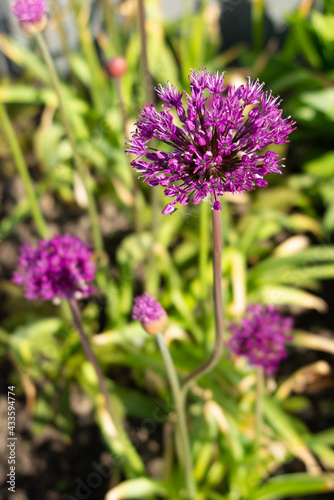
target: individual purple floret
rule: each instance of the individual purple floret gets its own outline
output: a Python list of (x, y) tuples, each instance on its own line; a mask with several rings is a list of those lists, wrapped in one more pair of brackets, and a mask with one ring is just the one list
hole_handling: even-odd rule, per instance
[(271, 375), (277, 372), (280, 362), (287, 357), (286, 342), (291, 340), (293, 336), (288, 332), (294, 327), (294, 320), (290, 317), (283, 317), (274, 306), (257, 304), (248, 307), (247, 312), (240, 325), (234, 324), (230, 325), (232, 336), (228, 344), (231, 351), (238, 355), (246, 356), (250, 364), (263, 367), (266, 375)]
[(78, 238), (69, 234), (57, 236), (49, 240), (41, 240), (36, 248), (26, 244), (21, 247), (18, 268), (13, 275), (12, 281), (18, 285), (24, 285), (25, 295), (28, 300), (34, 300), (40, 298), (44, 300), (50, 300), (62, 298), (71, 299), (79, 299), (90, 295), (95, 290), (89, 283), (94, 281), (96, 264), (92, 261), (92, 252), (87, 244)]
[(140, 296), (137, 296), (134, 300), (134, 304), (132, 312), (132, 318), (140, 321), (147, 332), (154, 335), (162, 331), (167, 323), (167, 315), (165, 311), (158, 301), (154, 297), (150, 295), (145, 292), (145, 293)]
[(12, 11), (17, 18), (22, 23), (36, 24), (40, 22), (48, 11), (46, 0), (14, 0), (11, 7)]
[[(210, 193), (213, 199), (213, 209), (222, 210), (218, 197), (227, 192), (234, 194), (268, 185), (264, 178), (267, 173), (281, 173), (279, 164), (280, 160), (276, 152), (263, 149), (273, 143), (278, 144), (289, 142), (288, 136), (295, 128), (295, 122), (289, 118), (282, 119), (281, 100), (262, 90), (265, 84), (249, 79), (248, 83), (237, 88), (224, 85), (224, 74), (212, 74), (204, 68), (197, 72), (193, 70), (189, 76), (191, 93), (179, 92), (176, 87), (168, 83), (163, 86), (159, 85), (156, 91), (159, 98), (164, 101), (163, 110), (158, 112), (153, 105), (144, 105), (126, 152), (137, 157), (131, 164), (149, 186), (161, 185), (165, 187), (164, 195), (175, 199), (166, 206), (162, 213), (167, 214), (174, 212), (176, 204), (186, 205), (191, 201), (197, 204)], [(164, 144), (162, 150), (158, 144), (149, 145), (151, 138)], [(185, 106), (182, 99), (185, 95), (187, 102)], [(172, 115), (168, 108), (175, 108)]]

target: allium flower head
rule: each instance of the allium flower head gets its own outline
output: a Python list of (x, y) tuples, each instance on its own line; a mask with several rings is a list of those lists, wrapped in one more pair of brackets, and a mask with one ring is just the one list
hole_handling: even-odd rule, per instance
[[(164, 101), (163, 109), (159, 111), (152, 105), (144, 105), (132, 137), (128, 144), (127, 153), (138, 157), (131, 162), (133, 166), (150, 186), (161, 185), (165, 187), (164, 195), (175, 199), (165, 207), (162, 213), (167, 214), (173, 212), (176, 204), (186, 205), (191, 201), (196, 204), (211, 193), (213, 200), (213, 209), (220, 210), (219, 196), (227, 192), (236, 193), (267, 186), (264, 176), (268, 173), (281, 173), (278, 155), (275, 151), (263, 150), (273, 143), (280, 144), (288, 142), (288, 136), (294, 129), (295, 122), (288, 118), (283, 119), (279, 98), (263, 90), (264, 84), (249, 79), (248, 83), (237, 88), (224, 85), (224, 74), (212, 74), (204, 69), (190, 73), (190, 94), (184, 91), (180, 92), (175, 86), (168, 84), (158, 86), (156, 92), (159, 98)], [(152, 138), (162, 143), (162, 150), (155, 144), (149, 145)], [(170, 108), (174, 108), (174, 113), (170, 113)], [(185, 95), (186, 105), (182, 102)]]
[(70, 299), (75, 298), (77, 299), (88, 296), (93, 292), (94, 288), (88, 284), (93, 281), (95, 276), (95, 264), (92, 260), (92, 252), (87, 244), (78, 238), (67, 234), (57, 236), (49, 240), (41, 240), (36, 248), (26, 244), (21, 247), (18, 268), (13, 275), (12, 281), (18, 285), (24, 285), (25, 295), (28, 300), (34, 300), (40, 298), (44, 300), (50, 300), (62, 298)]
[(22, 26), (27, 32), (31, 34), (36, 33), (44, 29), (46, 22), (46, 14), (48, 10), (46, 0), (13, 0), (11, 8), (13, 13), (17, 17), (20, 22)]
[(162, 331), (165, 327), (167, 323), (167, 315), (165, 311), (160, 304), (154, 297), (150, 295), (145, 292), (145, 293), (140, 296), (137, 296), (134, 300), (134, 304), (132, 312), (132, 318), (139, 320), (142, 324), (143, 328), (150, 334), (154, 335)]
[(230, 350), (238, 355), (246, 356), (249, 362), (254, 365), (263, 367), (265, 371), (266, 375), (272, 375), (278, 370), (279, 364), (287, 355), (286, 346), (286, 342), (292, 339), (292, 335), (288, 332), (293, 328), (294, 324), (292, 317), (282, 317), (274, 306), (257, 304), (249, 307), (245, 316), (240, 325), (232, 324), (230, 328), (232, 336), (229, 342), (229, 346)]

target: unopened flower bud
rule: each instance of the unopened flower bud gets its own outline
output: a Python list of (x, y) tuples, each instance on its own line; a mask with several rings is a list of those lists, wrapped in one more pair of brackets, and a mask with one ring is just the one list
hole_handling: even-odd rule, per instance
[(168, 317), (166, 312), (155, 298), (145, 292), (144, 294), (135, 298), (133, 307), (132, 314), (133, 319), (138, 319), (141, 323), (146, 332), (152, 335), (156, 335), (164, 330), (166, 326), (168, 321)]
[(44, 15), (39, 22), (34, 23), (24, 22), (20, 22), (21, 27), (26, 34), (29, 35), (34, 35), (44, 30), (47, 24), (47, 17), (48, 16)]
[(19, 21), (21, 26), (25, 33), (29, 35), (33, 35), (38, 33), (42, 31), (46, 26), (47, 22), (47, 18), (46, 14), (48, 10), (48, 8), (45, 0), (13, 0), (11, 7), (12, 11)]
[(123, 76), (127, 71), (127, 63), (124, 57), (120, 56), (116, 56), (107, 63), (107, 70), (110, 77), (115, 78), (119, 78)]

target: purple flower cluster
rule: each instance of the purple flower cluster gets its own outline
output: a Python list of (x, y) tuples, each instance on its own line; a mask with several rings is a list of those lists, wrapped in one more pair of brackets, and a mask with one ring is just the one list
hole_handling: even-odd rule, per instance
[(11, 7), (12, 11), (21, 23), (27, 23), (32, 24), (39, 23), (48, 10), (46, 0), (14, 0)]
[[(262, 178), (268, 173), (281, 173), (278, 154), (271, 150), (262, 151), (272, 143), (281, 144), (288, 142), (288, 136), (294, 129), (295, 122), (288, 118), (282, 119), (282, 111), (279, 107), (281, 101), (261, 89), (265, 85), (249, 79), (248, 83), (237, 88), (224, 86), (224, 74), (212, 74), (203, 68), (197, 72), (193, 71), (189, 76), (191, 93), (179, 92), (175, 86), (169, 84), (161, 85), (155, 90), (158, 96), (164, 103), (163, 110), (158, 112), (153, 105), (145, 105), (140, 112), (140, 116), (126, 152), (137, 157), (131, 164), (150, 186), (161, 185), (165, 187), (164, 195), (175, 199), (166, 206), (162, 213), (168, 214), (173, 212), (176, 204), (186, 205), (191, 200), (196, 205), (210, 193), (213, 199), (213, 209), (221, 210), (219, 196), (227, 192), (236, 193), (267, 186), (267, 182)], [(152, 138), (164, 144), (163, 150), (148, 146)], [(168, 108), (174, 108), (178, 118), (178, 124)], [(187, 101), (186, 110), (183, 102), (184, 93)]]
[(246, 356), (249, 362), (254, 365), (263, 367), (265, 371), (266, 375), (272, 375), (278, 370), (279, 364), (287, 355), (286, 346), (286, 342), (292, 339), (292, 335), (288, 332), (293, 328), (294, 324), (292, 317), (282, 317), (274, 306), (256, 304), (249, 307), (246, 315), (243, 319), (240, 325), (233, 324), (229, 326), (232, 333), (232, 337), (229, 342), (229, 346), (230, 350), (238, 355)]
[(92, 260), (92, 252), (87, 244), (78, 238), (69, 234), (57, 236), (49, 240), (41, 240), (36, 248), (26, 244), (21, 247), (18, 268), (13, 275), (12, 281), (18, 285), (24, 285), (25, 295), (28, 300), (34, 300), (40, 298), (44, 300), (50, 300), (62, 298), (70, 299), (74, 298), (77, 299), (89, 296), (95, 289), (87, 283), (94, 281), (95, 273), (95, 264)]

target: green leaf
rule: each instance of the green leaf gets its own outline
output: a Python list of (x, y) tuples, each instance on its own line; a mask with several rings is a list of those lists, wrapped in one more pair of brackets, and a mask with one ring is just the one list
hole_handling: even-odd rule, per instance
[(303, 166), (306, 172), (315, 176), (319, 178), (332, 178), (334, 175), (334, 151), (330, 151), (315, 159), (308, 162)]
[(152, 23), (149, 26), (147, 43), (148, 41), (148, 56), (150, 63), (150, 70), (155, 80), (160, 83), (170, 81), (174, 84), (178, 84), (178, 71), (175, 59), (171, 50), (168, 46), (165, 40), (160, 26)]
[(21, 326), (16, 329), (10, 336), (10, 345), (19, 363), (25, 366), (35, 362), (36, 368), (38, 368), (38, 358), (35, 354), (39, 353), (43, 355), (49, 348), (51, 344), (52, 349), (55, 347), (51, 337), (63, 326), (63, 321), (59, 318), (45, 318), (43, 319), (37, 320)]
[(265, 304), (271, 303), (277, 305), (297, 305), (305, 308), (314, 309), (320, 312), (327, 312), (327, 305), (324, 300), (308, 292), (287, 286), (274, 286), (266, 285), (258, 288), (248, 294), (248, 300), (251, 302), (261, 302)]
[(57, 108), (57, 97), (55, 92), (51, 89), (46, 89), (24, 85), (11, 85), (9, 86), (2, 84), (0, 90), (0, 97), (2, 102), (7, 103), (35, 104), (40, 104), (48, 106), (52, 108)]
[(77, 78), (85, 85), (89, 87), (91, 85), (92, 81), (90, 70), (86, 60), (83, 56), (82, 54), (74, 53), (72, 53), (70, 57), (70, 64), (73, 71)]
[(327, 468), (334, 469), (334, 451), (328, 446), (321, 444), (314, 444), (310, 443), (310, 446), (314, 452), (318, 457), (322, 464), (324, 466)]
[(147, 499), (148, 496), (156, 494), (165, 497), (167, 493), (168, 489), (166, 485), (162, 482), (153, 480), (148, 478), (143, 477), (141, 478), (132, 479), (124, 481), (109, 491), (105, 497), (105, 500), (117, 500), (130, 499), (135, 500), (140, 498)]
[(313, 246), (305, 249), (298, 253), (289, 256), (283, 257), (272, 256), (265, 259), (253, 267), (249, 272), (249, 279), (256, 279), (265, 273), (277, 268), (284, 267), (291, 264), (296, 265), (300, 265), (304, 267), (313, 263), (326, 262), (334, 262), (334, 246), (326, 245)]
[(62, 125), (55, 123), (46, 127), (40, 128), (35, 132), (34, 139), (35, 147), (37, 156), (39, 160), (44, 166), (46, 170), (52, 169), (59, 161), (59, 154), (60, 144), (61, 140), (64, 135), (64, 129)]
[(313, 38), (312, 38), (307, 20), (304, 19), (300, 13), (296, 13), (296, 14), (289, 16), (291, 21), (292, 27), (292, 31), (295, 44), (308, 62), (313, 68), (321, 68), (322, 64), (321, 58), (314, 44)]
[(49, 72), (46, 67), (41, 61), (39, 57), (28, 47), (10, 37), (0, 33), (0, 48), (3, 53), (10, 59), (18, 65), (23, 67), (31, 74), (37, 77), (37, 78), (45, 83), (49, 83), (51, 79)]
[(334, 14), (334, 0), (325, 0), (325, 12), (330, 14)]
[(0, 240), (2, 240), (10, 234), (14, 229), (17, 223), (24, 221), (28, 217), (30, 213), (30, 207), (28, 199), (24, 198), (15, 205), (7, 216), (2, 218), (0, 222)]
[(334, 474), (329, 473), (325, 473), (320, 476), (312, 476), (306, 473), (297, 473), (295, 474), (283, 475), (270, 479), (262, 486), (258, 488), (256, 492), (251, 495), (250, 500), (274, 500), (287, 499), (292, 495), (307, 495), (315, 493), (325, 493), (334, 490)]
[(330, 446), (334, 446), (334, 428), (330, 428), (313, 435), (309, 438), (309, 442), (313, 444), (322, 444)]
[(334, 15), (329, 14), (325, 15), (313, 9), (311, 19), (311, 23), (318, 37), (325, 43), (334, 43)]
[(323, 227), (325, 231), (330, 232), (334, 230), (334, 200), (332, 200), (332, 201), (328, 206), (325, 212), (323, 219)]
[(292, 344), (298, 346), (310, 349), (319, 351), (328, 352), (334, 355), (334, 340), (323, 336), (309, 333), (302, 330), (295, 330), (292, 342)]
[(308, 92), (303, 93), (300, 98), (302, 102), (308, 105), (312, 108), (322, 113), (327, 116), (330, 120), (334, 120), (334, 88), (329, 87), (325, 89), (316, 91)]
[(294, 448), (299, 448), (297, 447), (305, 448), (305, 444), (302, 439), (297, 429), (295, 428), (293, 420), (281, 409), (278, 403), (274, 400), (266, 397), (263, 402), (263, 408), (265, 417), (276, 432), (278, 436)]

